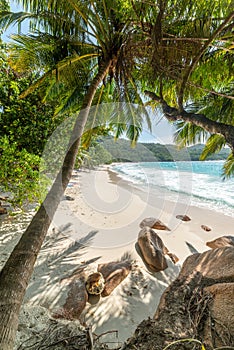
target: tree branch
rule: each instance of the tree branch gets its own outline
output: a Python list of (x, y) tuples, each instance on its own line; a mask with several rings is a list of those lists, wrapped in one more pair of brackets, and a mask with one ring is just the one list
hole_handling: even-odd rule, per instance
[(194, 87), (207, 92), (211, 94), (215, 95), (229, 99), (234, 100), (234, 96), (220, 93), (213, 90), (210, 90), (201, 86), (197, 84), (191, 83), (193, 82), (188, 81), (187, 84)]
[(178, 99), (178, 104), (180, 109), (183, 109), (183, 100), (184, 90), (187, 82), (192, 72), (202, 56), (205, 52), (212, 42), (217, 36), (233, 18), (234, 16), (234, 12), (231, 12), (230, 14), (218, 28), (214, 32), (209, 39), (204, 43), (203, 47), (199, 50), (198, 54), (194, 58), (191, 63), (184, 75), (183, 78), (180, 89)]
[[(208, 36), (207, 38), (187, 37), (180, 37), (172, 36), (172, 35), (169, 37), (164, 36), (162, 39), (162, 41), (183, 41), (200, 42), (207, 41), (209, 40)], [(223, 39), (219, 39), (219, 42), (230, 42), (227, 40)], [(171, 35), (169, 34), (165, 33), (167, 34), (166, 35)]]
[(220, 122), (214, 121), (208, 118), (203, 114), (189, 113), (184, 110), (180, 110), (176, 108), (169, 106), (165, 100), (159, 96), (158, 96), (153, 92), (146, 90), (144, 92), (146, 96), (150, 97), (153, 100), (159, 102), (162, 106), (163, 112), (165, 117), (170, 121), (175, 122), (179, 120), (185, 121), (201, 127), (207, 131), (212, 134), (218, 134), (223, 135), (225, 139), (234, 152), (234, 125), (225, 124)]

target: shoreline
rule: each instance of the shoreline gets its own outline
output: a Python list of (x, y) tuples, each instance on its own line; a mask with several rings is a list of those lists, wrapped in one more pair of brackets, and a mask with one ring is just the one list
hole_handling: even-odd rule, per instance
[[(190, 204), (188, 205), (213, 211), (217, 213), (221, 213), (234, 219), (234, 212), (233, 191), (229, 190), (231, 188), (233, 188), (234, 182), (229, 179), (223, 182), (221, 175), (213, 178), (208, 179), (207, 183), (201, 180), (201, 194), (196, 190), (197, 186), (197, 181), (200, 182), (200, 178), (196, 177), (210, 175), (205, 172), (188, 172), (185, 170), (172, 172), (175, 176), (175, 184), (178, 180), (179, 189), (175, 188), (178, 186), (162, 185), (157, 181), (154, 183), (150, 177), (150, 183), (148, 183), (152, 191), (158, 192), (159, 195), (165, 196), (167, 201), (175, 202), (177, 201)], [(154, 168), (144, 166), (152, 163), (157, 165), (166, 163), (174, 164), (174, 162), (140, 162), (138, 163), (126, 163), (129, 167), (130, 164), (136, 166), (136, 171), (137, 175), (136, 180), (133, 172), (133, 179), (129, 180), (129, 179), (133, 169), (130, 165), (129, 171), (125, 172), (121, 168), (125, 163), (113, 163), (109, 166), (111, 170), (123, 177), (126, 181), (132, 181), (137, 186), (144, 189), (145, 186), (142, 179), (145, 175), (147, 182), (149, 176), (152, 176), (152, 172)], [(219, 192), (224, 185), (224, 192), (228, 185), (228, 193), (232, 201), (227, 201), (226, 197), (219, 196)], [(161, 170), (158, 174), (158, 165), (155, 169), (155, 176), (159, 175), (164, 177), (164, 171), (168, 172), (166, 167), (164, 170), (163, 164)], [(204, 188), (210, 189), (210, 193), (214, 193), (217, 189), (218, 197), (206, 195), (203, 191)], [(204, 165), (206, 163), (210, 163), (214, 162), (215, 167), (219, 161), (192, 161), (192, 163)], [(138, 174), (137, 167), (143, 164), (141, 177), (138, 179)], [(169, 176), (169, 180), (166, 175), (166, 183), (174, 181), (173, 176)], [(218, 179), (217, 187), (212, 186), (213, 180), (214, 180), (215, 184)], [(186, 161), (176, 162), (177, 163), (187, 163)], [(148, 173), (147, 169), (152, 171)], [(170, 167), (169, 169), (168, 168), (170, 174)]]
[[(128, 189), (130, 184), (132, 186), (138, 191), (140, 195), (144, 190), (141, 186), (136, 183), (122, 177), (121, 178), (121, 174), (115, 170), (111, 169), (109, 169), (109, 166), (106, 166), (106, 171), (111, 174), (110, 176), (111, 178), (113, 173), (115, 179), (120, 179), (120, 186), (121, 184), (121, 187), (124, 182), (125, 184), (126, 189)], [(228, 218), (233, 220), (233, 224), (234, 222), (234, 217), (217, 209), (212, 208), (210, 209), (205, 206), (204, 207), (202, 206), (186, 203), (180, 203), (182, 206), (183, 204), (189, 208), (191, 207), (191, 209), (196, 211), (197, 209), (199, 210), (203, 210), (209, 213), (211, 214), (209, 215), (217, 214)], [(169, 199), (166, 199), (166, 202), (171, 204), (170, 205), (176, 204), (174, 203), (177, 202)], [(115, 181), (113, 181), (113, 184), (115, 184)], [(119, 164), (121, 163), (117, 163), (115, 164)]]
[[(87, 304), (81, 316), (83, 323), (90, 325), (97, 335), (113, 329), (118, 330), (118, 337), (117, 341), (121, 343), (131, 336), (140, 322), (149, 317), (153, 317), (162, 294), (167, 287), (178, 275), (181, 265), (188, 255), (196, 252), (200, 253), (210, 249), (204, 243), (224, 235), (231, 235), (233, 231), (233, 218), (219, 213), (166, 200), (162, 201), (156, 199), (147, 203), (147, 196), (137, 186), (126, 181), (107, 167), (103, 167), (89, 172), (75, 171), (57, 211), (36, 263), (34, 272), (27, 290), (24, 303), (34, 306), (39, 305), (53, 311), (60, 305), (64, 297), (64, 286), (62, 281), (79, 268), (84, 268), (89, 272), (96, 272), (98, 264), (119, 260), (130, 259), (134, 267), (132, 271), (124, 281), (116, 288), (110, 296), (103, 298), (95, 305)], [(156, 231), (170, 251), (179, 257), (179, 262), (175, 265), (167, 258), (168, 268), (162, 272), (150, 274), (136, 251), (135, 246), (140, 229), (139, 224), (144, 218), (152, 216), (158, 218), (172, 230), (170, 231)], [(17, 228), (13, 227), (12, 234), (8, 233), (12, 225), (8, 225), (8, 232), (3, 233), (0, 245), (2, 256), (1, 263), (6, 259), (17, 239), (13, 232), (17, 232)], [(183, 222), (175, 218), (180, 214), (186, 214), (192, 219), (188, 222)], [(116, 341), (116, 337), (108, 333), (102, 341)], [(207, 225), (213, 229), (209, 232), (205, 232), (200, 225)]]
[[(72, 186), (67, 189), (66, 194), (75, 199), (74, 201), (62, 201), (54, 222), (60, 228), (62, 224), (71, 223), (68, 234), (72, 240), (84, 240), (83, 255), (77, 259), (78, 264), (88, 264), (88, 271), (96, 271), (97, 264), (120, 260), (127, 258), (132, 260), (135, 267), (128, 277), (117, 287), (109, 297), (101, 299), (96, 306), (88, 304), (82, 314), (82, 320), (93, 327), (93, 331), (98, 334), (114, 329), (118, 330), (119, 341), (123, 342), (131, 335), (142, 320), (154, 315), (162, 293), (177, 276), (184, 260), (191, 254), (197, 252), (201, 253), (209, 249), (204, 243), (223, 235), (228, 235), (232, 234), (233, 218), (215, 212), (168, 201), (155, 201), (153, 204), (143, 200), (145, 195), (137, 186), (108, 171), (107, 166), (88, 172), (76, 172), (71, 182)], [(139, 224), (143, 218), (152, 216), (157, 217), (172, 230), (170, 231), (156, 231), (170, 251), (179, 257), (179, 262), (175, 265), (167, 258), (168, 268), (164, 271), (154, 274), (150, 274), (135, 249), (135, 244), (140, 230)], [(191, 217), (191, 221), (185, 223), (175, 218), (176, 214), (186, 214)], [(212, 227), (212, 231), (206, 233), (200, 226), (205, 225)], [(91, 239), (86, 242), (85, 239), (91, 232)], [(113, 342), (113, 336), (109, 335), (107, 339)]]

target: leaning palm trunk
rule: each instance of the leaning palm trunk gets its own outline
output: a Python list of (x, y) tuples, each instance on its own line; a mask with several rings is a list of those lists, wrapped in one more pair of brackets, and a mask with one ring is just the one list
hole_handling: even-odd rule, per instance
[(88, 90), (83, 102), (82, 109), (78, 116), (75, 124), (70, 142), (70, 147), (65, 157), (63, 165), (54, 183), (45, 200), (34, 217), (11, 254), (0, 274), (0, 350), (12, 350), (14, 345), (15, 338), (18, 325), (18, 317), (20, 309), (31, 275), (32, 275), (35, 262), (57, 207), (71, 177), (82, 134), (85, 126), (94, 95), (99, 85), (106, 75), (109, 69), (111, 62), (111, 58), (101, 64), (98, 72)]

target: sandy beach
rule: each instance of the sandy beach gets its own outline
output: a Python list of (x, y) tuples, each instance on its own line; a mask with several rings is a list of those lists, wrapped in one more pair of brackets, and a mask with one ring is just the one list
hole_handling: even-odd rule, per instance
[[(25, 297), (26, 304), (43, 306), (53, 312), (61, 304), (64, 297), (63, 293), (64, 281), (81, 267), (86, 269), (87, 273), (96, 271), (99, 263), (128, 259), (133, 262), (133, 269), (126, 279), (119, 285), (109, 297), (101, 298), (97, 304), (92, 305), (88, 302), (81, 316), (82, 321), (87, 325), (92, 326), (93, 333), (100, 334), (109, 331), (117, 331), (103, 336), (103, 341), (110, 342), (109, 346), (121, 344), (132, 334), (139, 323), (143, 320), (154, 315), (161, 295), (170, 282), (175, 279), (185, 258), (192, 253), (205, 251), (209, 249), (205, 243), (220, 236), (233, 234), (233, 218), (219, 213), (181, 203), (176, 203), (152, 197), (152, 193), (146, 193), (131, 183), (124, 180), (105, 166), (94, 171), (75, 171), (54, 218), (47, 237), (37, 261), (33, 275)], [(135, 246), (140, 228), (139, 224), (145, 217), (156, 217), (169, 227), (172, 231), (156, 231), (170, 251), (178, 256), (179, 261), (175, 266), (168, 258), (168, 268), (162, 272), (150, 274), (136, 251)], [(28, 221), (29, 215), (20, 226), (12, 223), (14, 219), (8, 218), (2, 225), (2, 232), (0, 237), (1, 267), (7, 258)], [(183, 213), (190, 217), (191, 221), (183, 222), (175, 217)], [(208, 233), (202, 229), (200, 225), (208, 225), (212, 230)]]

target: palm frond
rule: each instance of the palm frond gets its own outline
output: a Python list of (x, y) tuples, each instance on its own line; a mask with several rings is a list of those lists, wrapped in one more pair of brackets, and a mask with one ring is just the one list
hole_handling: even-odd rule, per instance
[(115, 141), (121, 136), (123, 136), (126, 130), (126, 124), (122, 123), (113, 123), (111, 124), (110, 124), (112, 129), (114, 133), (114, 137)]
[(230, 153), (230, 154), (224, 164), (223, 169), (223, 174), (222, 174), (224, 179), (228, 178), (234, 175), (234, 157), (233, 153)]
[(19, 12), (16, 13), (8, 11), (1, 11), (0, 14), (0, 28), (5, 31), (7, 29), (11, 26), (13, 26), (16, 24), (20, 25), (22, 22), (28, 19), (31, 20), (31, 19), (35, 19), (37, 16), (34, 14), (33, 13)]
[(224, 147), (226, 143), (224, 136), (216, 134), (212, 134), (207, 141), (203, 150), (200, 156), (200, 160), (204, 160), (210, 155), (214, 153), (218, 153)]
[[(25, 69), (24, 65), (33, 67), (35, 66), (40, 72), (41, 77), (26, 90), (22, 93), (21, 98), (25, 97), (34, 90), (41, 86), (47, 81), (46, 96), (44, 99), (49, 96), (49, 91), (55, 91), (55, 81), (54, 76), (58, 82), (58, 86), (56, 88), (60, 87), (60, 91), (62, 92), (60, 81), (62, 81), (66, 86), (67, 90), (69, 89), (74, 90), (74, 86), (80, 87), (84, 80), (87, 80), (87, 75), (90, 71), (84, 67), (88, 67), (88, 63), (94, 60), (98, 56), (98, 52), (87, 52), (91, 50), (91, 45), (84, 49), (82, 46), (80, 49), (80, 54), (76, 51), (71, 55), (56, 62), (57, 58), (59, 57), (57, 48), (59, 44), (55, 41), (53, 37), (47, 34), (40, 33), (40, 38), (33, 35), (18, 35), (14, 37), (16, 42), (11, 49), (11, 57), (12, 66), (17, 70)], [(52, 69), (46, 70), (47, 66), (52, 66)], [(87, 51), (83, 55), (82, 51)], [(43, 68), (46, 73), (43, 74)]]
[[(55, 111), (55, 115), (59, 114), (63, 114), (72, 112), (76, 111), (77, 112), (80, 100), (82, 99), (82, 95), (79, 87), (75, 85), (74, 89), (69, 91), (69, 95), (64, 97), (64, 101), (62, 100), (58, 107)], [(56, 94), (61, 96), (61, 91), (57, 91)], [(57, 82), (55, 86), (56, 88), (57, 84)]]
[(140, 126), (132, 125), (132, 124), (127, 126), (126, 134), (127, 138), (131, 141), (131, 146), (134, 147), (135, 147), (140, 135), (142, 132), (142, 127)]
[(19, 97), (22, 98), (24, 98), (34, 91), (44, 83), (45, 81), (46, 80), (52, 76), (53, 72), (51, 70), (49, 71), (30, 85), (30, 87), (21, 93)]
[(174, 137), (174, 141), (178, 144), (179, 148), (181, 148), (192, 145), (198, 143), (204, 143), (207, 139), (209, 137), (209, 133), (207, 132), (202, 128), (198, 126), (191, 123), (179, 121), (175, 124), (176, 130)]

